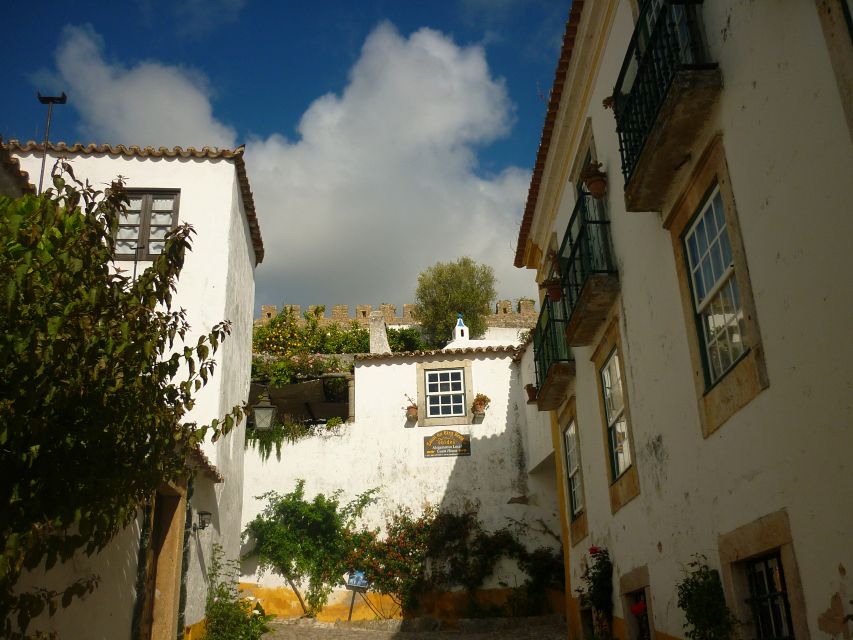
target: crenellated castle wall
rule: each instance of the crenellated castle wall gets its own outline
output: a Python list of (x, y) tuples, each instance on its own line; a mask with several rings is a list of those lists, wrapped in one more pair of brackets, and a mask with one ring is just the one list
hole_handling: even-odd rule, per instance
[[(534, 301), (521, 299), (514, 306), (512, 300), (501, 300), (496, 303), (493, 313), (486, 317), (487, 326), (493, 327), (525, 329), (535, 325), (537, 318)], [(331, 312), (327, 309), (320, 317), (320, 325), (345, 324), (354, 321), (367, 328), (373, 307), (369, 304), (355, 304), (355, 312), (351, 315), (350, 305), (336, 304), (331, 306)], [(397, 315), (397, 305), (383, 303), (378, 306), (377, 310), (381, 311), (388, 326), (417, 324), (412, 315), (414, 304), (403, 304), (402, 315)], [(278, 315), (278, 307), (274, 305), (263, 305), (261, 309), (261, 317), (255, 320), (255, 326), (262, 326)], [(285, 309), (291, 310), (298, 318), (302, 318), (302, 309), (300, 305), (284, 305)], [(313, 313), (319, 305), (309, 305), (306, 309), (308, 313)]]

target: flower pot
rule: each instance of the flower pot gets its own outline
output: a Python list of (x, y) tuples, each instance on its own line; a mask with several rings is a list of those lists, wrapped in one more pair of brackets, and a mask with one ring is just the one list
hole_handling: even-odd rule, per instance
[(555, 278), (544, 281), (546, 292), (550, 300), (554, 302), (560, 301), (562, 297), (563, 291), (561, 282)]
[(409, 420), (413, 420), (417, 419), (418, 415), (418, 407), (413, 405), (406, 408), (406, 418)]
[(485, 412), (485, 403), (479, 401), (472, 404), (474, 405), (472, 407), (474, 415), (483, 415)]
[(535, 402), (538, 392), (538, 390), (536, 386), (532, 384), (528, 384), (524, 386), (528, 396), (528, 402)]
[(601, 199), (605, 196), (607, 184), (607, 174), (600, 169), (602, 163), (592, 162), (584, 170), (581, 175), (587, 190), (591, 196), (597, 199)]

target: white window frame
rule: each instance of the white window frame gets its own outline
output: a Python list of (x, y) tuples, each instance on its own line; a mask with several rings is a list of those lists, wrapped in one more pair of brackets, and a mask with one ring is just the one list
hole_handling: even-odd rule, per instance
[[(417, 375), (418, 410), (418, 426), (426, 427), (435, 426), (449, 426), (466, 424), (470, 422), (471, 414), (469, 405), (474, 396), (472, 382), (472, 369), (471, 360), (454, 358), (449, 360), (438, 360), (418, 362), (416, 367)], [(459, 369), (463, 370), (463, 382), (462, 386), (464, 391), (463, 404), (463, 414), (447, 416), (435, 416), (431, 417), (427, 415), (428, 407), (426, 376), (427, 372)]]
[[(441, 418), (464, 417), (467, 413), (467, 403), (465, 391), (465, 371), (463, 367), (457, 368), (435, 369), (424, 370), (425, 397), (426, 401), (425, 409), (427, 418)], [(451, 412), (447, 413), (440, 411), (445, 406), (451, 406)], [(435, 397), (440, 401), (435, 405), (430, 401)], [(438, 409), (438, 413), (432, 413), (433, 405)], [(455, 396), (461, 396), (461, 400), (456, 403)], [(450, 399), (449, 403), (441, 401)], [(448, 378), (443, 381), (442, 377)]]
[[(624, 379), (619, 358), (618, 348), (614, 346), (600, 370), (601, 390), (605, 412), (609, 459), (611, 470), (612, 482), (616, 482), (633, 464), (628, 420), (626, 410)], [(620, 422), (624, 424), (624, 432), (622, 440), (617, 442), (619, 434), (617, 427)], [(621, 399), (620, 405), (615, 404), (616, 398)], [(613, 392), (618, 386), (618, 395)], [(613, 362), (616, 368), (610, 367)], [(616, 380), (612, 380), (615, 374)]]
[(722, 196), (718, 185), (714, 185), (684, 234), (684, 249), (690, 280), (694, 310), (698, 326), (708, 387), (715, 384), (738, 363), (748, 350), (745, 341), (746, 331), (743, 304), (735, 274), (734, 260)]
[(563, 432), (563, 439), (565, 455), (565, 462), (568, 484), (570, 519), (574, 521), (584, 510), (583, 483), (580, 456), (578, 432), (576, 421), (573, 417)]

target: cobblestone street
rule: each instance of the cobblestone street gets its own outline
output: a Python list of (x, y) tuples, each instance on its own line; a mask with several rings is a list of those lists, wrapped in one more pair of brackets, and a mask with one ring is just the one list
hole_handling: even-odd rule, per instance
[(271, 623), (272, 631), (264, 636), (264, 640), (567, 640), (567, 627), (564, 621), (555, 617), (548, 617), (547, 619), (511, 620), (483, 620), (467, 621), (466, 628), (432, 630), (400, 631), (396, 625), (389, 626), (378, 623), (375, 628), (369, 628), (303, 620), (274, 621)]

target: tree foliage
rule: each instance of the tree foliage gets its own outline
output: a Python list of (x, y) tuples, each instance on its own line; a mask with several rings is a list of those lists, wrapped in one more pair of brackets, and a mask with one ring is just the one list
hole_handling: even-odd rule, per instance
[(287, 494), (269, 492), (257, 497), (267, 501), (264, 510), (246, 526), (243, 536), (255, 542), (253, 549), (248, 555), (257, 557), (260, 571), (272, 570), (286, 579), (302, 601), (296, 586), (298, 582), (308, 581), (305, 610), (308, 615), (315, 615), (324, 605), (334, 586), (342, 584), (344, 574), (349, 570), (348, 563), (356, 537), (356, 522), (368, 505), (374, 501), (375, 490), (366, 491), (344, 505), (340, 503), (340, 491), (328, 496), (319, 493), (310, 501), (305, 499), (304, 480), (299, 480), (295, 489)]
[(485, 317), (490, 311), (490, 302), (496, 298), (494, 271), (490, 266), (478, 264), (469, 257), (463, 257), (454, 262), (439, 262), (425, 270), (418, 277), (413, 316), (420, 324), (428, 341), (435, 346), (446, 344), (452, 337), (458, 313), (462, 313), (464, 321), (473, 337), (480, 336), (486, 331)]
[(229, 430), (243, 412), (237, 407), (221, 422), (216, 420), (206, 427), (185, 421), (195, 394), (213, 375), (215, 364), (211, 358), (231, 328), (226, 321), (187, 345), (188, 325), (184, 309), (172, 309), (173, 295), (194, 230), (186, 224), (170, 233), (163, 253), (135, 280), (116, 270), (113, 260), (118, 219), (128, 201), (120, 179), (104, 194), (76, 180), (68, 163), (54, 169), (53, 187), (40, 196), (0, 197), (0, 418), (0, 551), (0, 622), (4, 637), (12, 636), (11, 615), (25, 631), (29, 619), (45, 610), (54, 612), (57, 598), (64, 604), (94, 588), (91, 581), (78, 581), (60, 593), (35, 592), (14, 594), (20, 573), (44, 562), (47, 569), (82, 549), (89, 554), (99, 551), (136, 515), (138, 505), (163, 482), (176, 480), (186, 472), (186, 458), (210, 431), (214, 440)]

